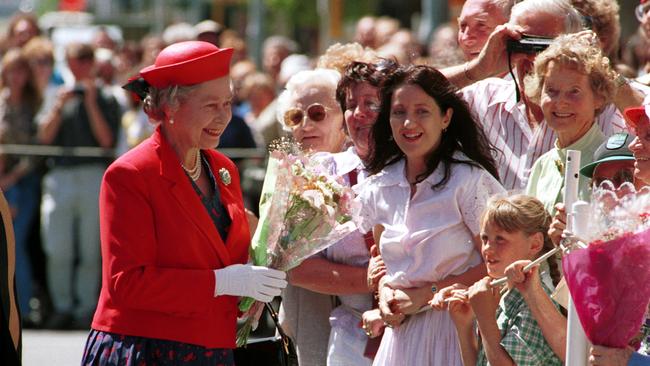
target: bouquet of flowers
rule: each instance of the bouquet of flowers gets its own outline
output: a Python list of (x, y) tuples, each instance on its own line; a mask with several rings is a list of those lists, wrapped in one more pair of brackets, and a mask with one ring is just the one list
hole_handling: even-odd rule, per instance
[[(299, 265), (303, 260), (335, 243), (357, 229), (353, 219), (357, 216), (357, 208), (355, 204), (353, 191), (338, 177), (333, 176), (326, 167), (325, 161), (304, 154), (296, 144), (284, 139), (272, 145), (260, 203), (260, 219), (251, 244), (251, 256), (254, 264), (287, 271)], [(243, 298), (238, 308), (244, 312), (245, 323), (237, 335), (237, 345), (241, 346), (246, 344), (250, 331), (256, 327), (264, 305), (250, 298)]]
[(590, 212), (588, 234), (583, 240), (590, 244), (584, 249), (574, 250), (563, 258), (562, 264), (566, 281), (575, 305), (576, 311), (587, 337), (593, 344), (611, 347), (624, 348), (639, 331), (650, 300), (650, 223), (648, 219), (650, 212), (650, 193), (646, 191), (637, 192), (628, 184), (615, 192), (611, 186), (597, 191), (593, 195)]

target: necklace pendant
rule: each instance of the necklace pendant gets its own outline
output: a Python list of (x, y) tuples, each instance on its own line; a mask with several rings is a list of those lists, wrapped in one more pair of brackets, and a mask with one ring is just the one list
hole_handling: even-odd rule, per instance
[(231, 182), (231, 176), (229, 172), (226, 168), (222, 168), (219, 170), (219, 174), (220, 178), (225, 185), (229, 185)]
[(556, 167), (560, 173), (560, 174), (564, 174), (564, 164), (560, 159), (556, 159), (555, 162)]

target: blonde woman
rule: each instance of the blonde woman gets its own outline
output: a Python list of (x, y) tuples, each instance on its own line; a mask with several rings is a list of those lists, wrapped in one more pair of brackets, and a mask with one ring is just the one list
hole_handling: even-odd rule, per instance
[[(547, 125), (557, 136), (554, 148), (543, 155), (534, 163), (526, 189), (526, 193), (538, 198), (544, 205), (549, 213), (553, 214), (555, 204), (562, 201), (564, 181), (564, 164), (568, 150), (581, 150), (581, 161), (583, 165), (591, 162), (595, 151), (606, 137), (594, 121), (604, 106), (612, 100), (615, 89), (615, 74), (609, 65), (609, 61), (603, 54), (595, 38), (590, 34), (583, 33), (559, 36), (548, 49), (537, 56), (534, 67), (534, 73), (526, 79), (526, 93), (535, 102), (540, 105)], [(579, 198), (588, 200), (590, 193), (589, 181), (585, 178), (579, 182)]]

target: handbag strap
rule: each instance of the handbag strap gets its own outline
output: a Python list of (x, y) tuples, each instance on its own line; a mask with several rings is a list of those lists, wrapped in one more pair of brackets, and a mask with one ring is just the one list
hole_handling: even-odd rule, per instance
[(289, 346), (289, 338), (284, 331), (279, 322), (278, 315), (277, 313), (269, 303), (264, 303), (265, 307), (269, 313), (280, 335), (284, 349), (286, 355), (290, 355)]

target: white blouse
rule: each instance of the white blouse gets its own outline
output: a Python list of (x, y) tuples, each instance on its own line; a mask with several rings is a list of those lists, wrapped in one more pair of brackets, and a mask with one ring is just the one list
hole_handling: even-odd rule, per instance
[[(435, 189), (431, 188), (442, 179), (444, 172), (442, 164), (428, 177), (418, 184), (414, 196), (410, 197), (410, 187), (405, 174), (405, 160), (401, 159), (355, 187), (362, 208), (360, 224), (362, 231), (370, 231), (377, 223), (384, 226), (380, 241), (380, 251), (386, 265), (388, 284), (399, 288), (421, 287), (433, 281), (438, 281), (452, 275), (459, 275), (482, 261), (472, 238), (480, 233), (479, 220), (489, 197), (495, 194), (503, 194), (505, 190), (498, 181), (483, 169), (463, 164), (452, 164), (449, 180), (444, 186)], [(456, 152), (454, 158), (469, 160), (464, 154)]]

